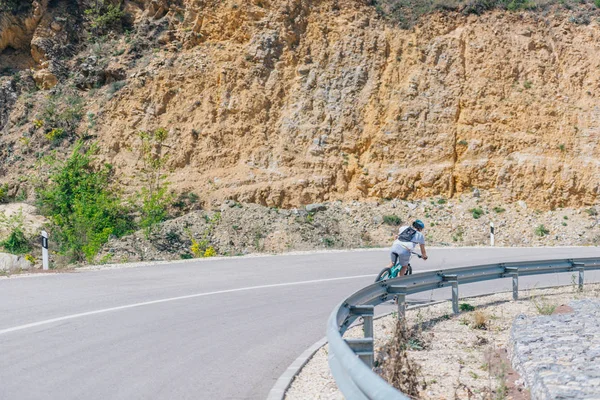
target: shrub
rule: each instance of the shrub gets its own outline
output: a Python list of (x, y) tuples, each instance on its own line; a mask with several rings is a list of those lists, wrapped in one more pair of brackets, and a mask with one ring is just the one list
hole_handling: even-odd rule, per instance
[(204, 252), (201, 247), (201, 244), (196, 239), (192, 239), (192, 244), (190, 248), (191, 253), (193, 254), (195, 258), (201, 258)]
[(534, 231), (535, 235), (542, 237), (548, 234), (549, 234), (549, 230), (542, 224), (541, 224), (537, 226)]
[(151, 234), (155, 225), (167, 219), (168, 215), (168, 205), (172, 202), (174, 197), (168, 190), (169, 183), (165, 181), (165, 177), (163, 170), (168, 160), (167, 156), (161, 153), (164, 142), (167, 137), (167, 132), (164, 128), (160, 128), (151, 133), (145, 132), (140, 132), (142, 158), (143, 162), (142, 173), (143, 174), (142, 181), (145, 185), (138, 194), (137, 198), (141, 201), (141, 214), (140, 225), (143, 229), (147, 238)]
[(34, 123), (37, 128), (44, 126), (48, 129), (52, 128), (46, 136), (50, 140), (58, 140), (70, 135), (74, 135), (79, 124), (83, 116), (83, 99), (76, 94), (63, 93), (62, 91), (59, 91), (49, 97), (47, 102), (41, 114)]
[(7, 251), (12, 254), (23, 254), (31, 251), (31, 245), (25, 235), (23, 227), (24, 221), (22, 210), (18, 210), (20, 211), (8, 217), (3, 213), (0, 214), (0, 225), (6, 228), (10, 231), (9, 235), (5, 240), (0, 243), (4, 248)]
[(495, 207), (494, 206), (493, 211), (497, 213), (502, 213), (506, 211), (506, 209), (502, 207)]
[(383, 222), (388, 225), (396, 226), (400, 225), (402, 221), (401, 220), (398, 216), (394, 215), (387, 215), (383, 216)]
[(594, 3), (597, 8), (600, 8), (600, 0), (594, 0)]
[(377, 358), (376, 363), (377, 367), (376, 372), (380, 375), (390, 384), (394, 387), (412, 398), (418, 398), (420, 394), (420, 390), (425, 386), (420, 380), (420, 367), (413, 359), (408, 357), (408, 352), (409, 346), (420, 345), (413, 340), (408, 329), (403, 321), (397, 321), (395, 330), (392, 339), (377, 352)]
[(477, 329), (486, 330), (488, 322), (487, 317), (484, 313), (480, 311), (476, 311), (473, 315), (473, 321), (472, 328)]
[(471, 209), (468, 211), (471, 212), (474, 219), (479, 219), (484, 213), (483, 209), (479, 207)]
[(475, 307), (467, 303), (461, 303), (459, 306), (459, 310), (462, 311), (474, 311), (475, 309)]
[(126, 82), (124, 81), (116, 81), (111, 83), (107, 91), (109, 95), (112, 95), (120, 90), (125, 86), (126, 86)]
[(92, 28), (100, 33), (103, 33), (109, 30), (122, 27), (122, 23), (125, 16), (125, 12), (121, 10), (120, 5), (112, 4), (104, 0), (96, 1), (95, 7), (85, 10), (85, 14), (88, 18), (91, 24)]
[(525, 89), (530, 89), (532, 86), (532, 82), (527, 80), (526, 80), (523, 85)]
[(211, 246), (209, 246), (205, 251), (203, 256), (206, 257), (213, 257), (217, 255), (216, 250)]
[(534, 297), (533, 296), (531, 300), (539, 314), (544, 315), (552, 315), (555, 310), (557, 306), (554, 304), (548, 301), (544, 296), (540, 296), (539, 298)]
[(458, 226), (455, 231), (455, 233), (452, 237), (453, 241), (455, 242), (462, 241), (465, 232), (464, 227), (460, 226)]
[(85, 259), (91, 262), (102, 246), (112, 234), (118, 237), (130, 232), (133, 228), (132, 220), (120, 197), (111, 187), (113, 171), (111, 166), (105, 165), (98, 167), (93, 166), (94, 157), (98, 147), (92, 146), (84, 152), (82, 142), (78, 141), (69, 158), (62, 162), (49, 158), (50, 170), (48, 182), (38, 186), (36, 190), (38, 205), (42, 214), (50, 219), (60, 253), (69, 257), (76, 262)]
[(443, 198), (439, 198), (441, 199), (438, 199), (437, 203), (441, 205), (444, 204), (448, 203), (447, 202), (447, 200)]
[(8, 194), (8, 185), (6, 184), (0, 186), (0, 203), (4, 203), (8, 202), (9, 199)]
[(47, 139), (52, 142), (57, 142), (65, 136), (64, 133), (65, 133), (64, 129), (56, 128), (55, 128), (45, 135), (46, 139)]
[(586, 209), (585, 212), (590, 216), (597, 216), (598, 214), (598, 210), (597, 212), (596, 208), (592, 207), (593, 208)]

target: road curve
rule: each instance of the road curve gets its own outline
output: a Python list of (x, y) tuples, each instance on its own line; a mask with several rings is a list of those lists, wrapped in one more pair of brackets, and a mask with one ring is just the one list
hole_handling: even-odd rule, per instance
[[(372, 282), (374, 276), (387, 261), (387, 250), (365, 250), (265, 257), (246, 257), (141, 267), (0, 279), (0, 399), (232, 399), (264, 399), (277, 378), (300, 353), (324, 335), (325, 321), (335, 305), (354, 291)], [(481, 264), (502, 261), (600, 256), (600, 248), (493, 249), (487, 248), (455, 249), (430, 249), (430, 261), (413, 261), (415, 271)], [(461, 296), (511, 288), (509, 279), (461, 286)], [(572, 279), (564, 274), (523, 278), (520, 287), (568, 284)], [(450, 291), (443, 289), (411, 300), (426, 301), (450, 297)], [(588, 273), (586, 280), (600, 280), (600, 273)]]

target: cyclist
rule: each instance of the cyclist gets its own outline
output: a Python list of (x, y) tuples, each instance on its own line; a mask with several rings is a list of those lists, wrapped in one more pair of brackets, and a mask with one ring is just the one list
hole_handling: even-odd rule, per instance
[(420, 245), (421, 254), (423, 259), (427, 260), (428, 258), (425, 247), (425, 240), (423, 234), (421, 233), (425, 227), (423, 221), (416, 219), (411, 226), (403, 226), (399, 228), (399, 235), (392, 245), (390, 254), (391, 260), (388, 268), (391, 268), (398, 263), (403, 266), (398, 276), (403, 276), (406, 272), (411, 254), (416, 244)]

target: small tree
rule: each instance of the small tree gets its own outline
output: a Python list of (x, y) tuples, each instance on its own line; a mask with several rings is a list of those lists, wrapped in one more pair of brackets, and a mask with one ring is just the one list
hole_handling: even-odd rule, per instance
[(140, 225), (144, 230), (146, 237), (149, 237), (155, 225), (165, 220), (168, 215), (168, 206), (173, 200), (173, 196), (168, 189), (169, 185), (164, 174), (164, 168), (168, 160), (168, 156), (162, 154), (162, 149), (169, 133), (164, 128), (160, 128), (151, 133), (145, 132), (140, 132), (139, 135), (141, 142), (141, 154), (143, 165), (142, 170), (144, 186), (138, 194), (139, 199), (141, 199), (141, 216)]
[(78, 140), (68, 160), (60, 161), (53, 158), (49, 158), (50, 170), (48, 181), (39, 185), (36, 191), (38, 205), (42, 214), (49, 218), (61, 253), (69, 256), (75, 261), (86, 259), (90, 263), (105, 242), (113, 235), (118, 237), (130, 232), (133, 227), (132, 220), (119, 195), (111, 187), (113, 172), (111, 165), (93, 166), (93, 160), (98, 148), (94, 145), (84, 151), (82, 142)]

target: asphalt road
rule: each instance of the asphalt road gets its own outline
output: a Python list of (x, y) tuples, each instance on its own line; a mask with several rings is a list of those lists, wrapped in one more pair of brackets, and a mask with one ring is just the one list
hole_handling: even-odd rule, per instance
[[(298, 355), (324, 335), (327, 317), (335, 305), (354, 291), (372, 282), (376, 274), (387, 262), (387, 250), (361, 251), (220, 259), (163, 265), (0, 279), (0, 399), (89, 399), (264, 399), (277, 378)], [(502, 249), (431, 249), (429, 261), (413, 260), (414, 271), (529, 259), (600, 257), (600, 248)], [(496, 290), (511, 290), (511, 280), (505, 280), (460, 286), (460, 296), (489, 292), (491, 286)], [(520, 288), (571, 283), (570, 275), (538, 276), (520, 279)], [(450, 290), (446, 288), (411, 299), (416, 302), (450, 297)], [(586, 281), (600, 281), (600, 273), (586, 273)]]

